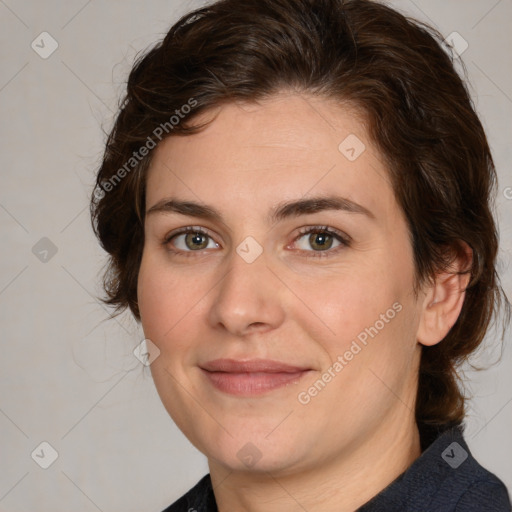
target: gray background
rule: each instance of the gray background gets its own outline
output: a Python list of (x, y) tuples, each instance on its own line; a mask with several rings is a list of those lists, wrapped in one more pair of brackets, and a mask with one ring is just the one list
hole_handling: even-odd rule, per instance
[[(95, 298), (100, 291), (99, 276), (105, 257), (93, 236), (88, 215), (88, 197), (103, 148), (103, 129), (109, 131), (119, 96), (136, 53), (163, 36), (179, 15), (205, 3), (181, 0), (141, 2), (113, 0), (35, 1), (0, 0), (0, 131), (1, 158), (0, 218), (3, 250), (0, 277), (0, 311), (2, 326), (0, 417), (1, 440), (0, 511), (160, 511), (191, 487), (208, 470), (205, 458), (192, 447), (171, 421), (160, 402), (148, 371), (131, 353), (143, 338), (142, 331), (128, 314), (114, 320)], [(401, 11), (437, 26), (445, 36), (457, 30), (470, 45), (462, 56), (467, 66), (475, 104), (486, 128), (500, 177), (497, 205), (502, 236), (501, 269), (505, 290), (512, 292), (512, 273), (509, 266), (512, 252), (512, 187), (511, 159), (512, 110), (511, 35), (512, 0), (403, 0), (390, 2)], [(467, 421), (467, 441), (478, 461), (502, 478), (512, 491), (512, 355), (506, 345), (499, 364), (482, 373), (466, 367), (467, 389), (473, 397)], [(43, 30), (49, 32), (60, 46), (48, 59), (42, 59), (30, 46)], [(492, 332), (476, 361), (488, 365), (501, 357)], [(50, 450), (38, 446), (46, 440), (59, 454), (48, 470), (35, 463), (48, 461)]]

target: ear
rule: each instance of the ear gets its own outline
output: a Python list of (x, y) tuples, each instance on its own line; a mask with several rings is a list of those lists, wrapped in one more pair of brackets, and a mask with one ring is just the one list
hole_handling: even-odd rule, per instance
[[(420, 314), (420, 320), (417, 335), (418, 342), (423, 345), (430, 346), (437, 344), (444, 339), (457, 320), (461, 311), (470, 277), (469, 271), (473, 256), (473, 250), (464, 242), (460, 242), (462, 248), (453, 259), (449, 268), (445, 271), (438, 273), (430, 284), (424, 289), (425, 295)], [(463, 275), (459, 272), (468, 272)]]

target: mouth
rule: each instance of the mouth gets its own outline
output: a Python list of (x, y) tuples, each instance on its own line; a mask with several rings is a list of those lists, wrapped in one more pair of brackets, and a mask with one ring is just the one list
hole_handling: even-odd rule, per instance
[(201, 371), (209, 383), (222, 392), (237, 396), (258, 396), (297, 382), (312, 370), (312, 368), (293, 366), (278, 361), (258, 359), (248, 360), (219, 359), (200, 365)]

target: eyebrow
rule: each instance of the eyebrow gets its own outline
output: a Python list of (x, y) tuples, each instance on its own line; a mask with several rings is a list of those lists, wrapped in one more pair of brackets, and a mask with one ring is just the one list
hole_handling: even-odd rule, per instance
[[(362, 214), (374, 220), (376, 216), (369, 210), (363, 206), (347, 198), (336, 196), (319, 196), (310, 198), (280, 203), (272, 208), (268, 216), (269, 223), (274, 223), (288, 218), (317, 213), (323, 211), (344, 211), (350, 213)], [(182, 215), (195, 217), (226, 224), (220, 212), (211, 206), (191, 201), (184, 201), (173, 198), (167, 198), (159, 201), (146, 211), (146, 215), (158, 213), (177, 213)]]

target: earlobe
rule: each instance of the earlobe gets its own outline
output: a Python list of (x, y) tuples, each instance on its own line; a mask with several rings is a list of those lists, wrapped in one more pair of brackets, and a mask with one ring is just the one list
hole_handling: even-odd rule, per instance
[(455, 259), (448, 271), (437, 274), (434, 281), (427, 287), (426, 293), (423, 301), (420, 320), (417, 335), (418, 342), (427, 346), (432, 346), (443, 340), (456, 322), (461, 312), (465, 297), (465, 292), (470, 280), (470, 275), (469, 271), (472, 259), (472, 250), (464, 243), (465, 255)]

